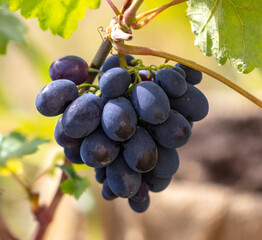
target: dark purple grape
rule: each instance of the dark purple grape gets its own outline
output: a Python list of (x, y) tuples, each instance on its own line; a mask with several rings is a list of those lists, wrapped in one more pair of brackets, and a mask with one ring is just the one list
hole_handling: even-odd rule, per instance
[(129, 168), (124, 159), (121, 153), (119, 155), (111, 164), (106, 167), (106, 176), (108, 183), (109, 186), (113, 193), (118, 196), (124, 198), (130, 198), (134, 196), (138, 191), (140, 187), (141, 183), (141, 174), (134, 171), (130, 168)]
[(186, 73), (181, 67), (175, 66), (171, 68), (173, 70), (179, 73), (180, 73), (183, 78), (186, 78)]
[(64, 112), (68, 105), (73, 101), (78, 98), (78, 90), (75, 84), (72, 82), (66, 79), (62, 79), (60, 80), (56, 80), (58, 81), (48, 83), (39, 93), (36, 98), (36, 106), (38, 111), (42, 114), (46, 116), (56, 116)]
[(112, 200), (118, 197), (113, 193), (108, 184), (108, 182), (106, 178), (103, 183), (102, 194), (103, 198), (107, 200)]
[(128, 71), (123, 68), (119, 67), (118, 67), (107, 70), (103, 75), (102, 75), (99, 81), (99, 87), (102, 94), (109, 98), (119, 97), (119, 96), (123, 95), (129, 86), (131, 82), (131, 78), (129, 73), (128, 72)]
[(186, 74), (186, 78), (185, 78), (188, 83), (195, 85), (200, 83), (202, 79), (202, 72), (201, 72), (197, 70), (187, 66), (180, 63), (178, 63), (174, 66), (182, 68), (185, 72)]
[(160, 86), (154, 82), (148, 81), (138, 83), (132, 92), (132, 102), (135, 109), (141, 118), (145, 121), (150, 123), (155, 124), (163, 123), (168, 118), (168, 114), (170, 109), (170, 104), (168, 98), (166, 94)]
[(124, 141), (130, 138), (135, 132), (136, 131), (137, 119), (136, 113), (131, 104), (127, 99), (123, 97), (119, 97), (119, 98), (109, 100), (104, 107), (101, 120), (103, 129), (107, 135), (107, 136), (116, 141)]
[(77, 145), (73, 147), (69, 148), (64, 148), (64, 153), (68, 160), (73, 163), (78, 164), (84, 164), (84, 163), (81, 158), (80, 153), (80, 148), (81, 144)]
[(133, 199), (128, 199), (129, 204), (132, 210), (138, 213), (142, 213), (146, 211), (148, 208), (150, 204), (150, 199), (149, 195), (148, 195), (145, 201), (139, 202), (131, 200)]
[(143, 127), (139, 126), (138, 125), (135, 134), (127, 141), (122, 144), (123, 148), (122, 152), (125, 159), (129, 167), (133, 169), (135, 171), (142, 173), (147, 172), (153, 169), (155, 166), (157, 162), (158, 156), (157, 151), (157, 147), (154, 141), (150, 135)]
[[(104, 62), (100, 69), (102, 72), (106, 72), (108, 70), (116, 67), (120, 67), (119, 59), (118, 55), (113, 55), (109, 57), (104, 61)], [(133, 56), (126, 54), (128, 55), (125, 55), (127, 63), (128, 66), (132, 66), (131, 63), (131, 62), (134, 58)]]
[(63, 79), (68, 79), (72, 81), (77, 85), (81, 84), (86, 81), (89, 75), (88, 72), (88, 65), (85, 60), (79, 57), (75, 56), (64, 56), (54, 61), (51, 65), (49, 70), (49, 74), (52, 80)]
[(106, 167), (101, 167), (103, 168), (95, 168), (96, 178), (97, 182), (102, 183), (103, 183), (106, 177)]
[(120, 150), (120, 148), (119, 143), (118, 143), (107, 137), (107, 136), (101, 128), (96, 129), (96, 130), (86, 137), (84, 139), (83, 143), (82, 143), (80, 152), (83, 162), (88, 166), (97, 168), (99, 167), (103, 167), (111, 163), (117, 157)]
[(149, 190), (153, 192), (158, 192), (162, 191), (167, 188), (170, 183), (172, 179), (172, 177), (164, 178), (159, 178), (155, 176), (154, 176), (152, 172), (147, 173), (143, 174), (143, 177), (147, 183), (149, 187)]
[(64, 130), (65, 134), (73, 138), (80, 138), (84, 137), (88, 135), (96, 129), (100, 123), (101, 116), (103, 105), (101, 98), (93, 94), (85, 93), (70, 104), (64, 113), (62, 119), (62, 126)]
[(171, 108), (177, 111), (183, 115), (187, 120), (192, 121), (198, 121), (203, 119), (207, 115), (209, 110), (209, 106), (208, 101), (204, 94), (197, 88), (194, 86), (188, 83), (188, 87), (186, 92), (183, 96), (175, 98), (169, 98), (170, 102)]
[(148, 123), (147, 128), (153, 138), (162, 146), (168, 148), (177, 148), (182, 146), (187, 143), (191, 134), (191, 128), (187, 120), (179, 113), (173, 110), (170, 110), (168, 119), (163, 123), (158, 125), (149, 124)]
[(157, 72), (155, 81), (156, 81), (157, 85), (158, 83), (166, 93), (167, 95), (171, 97), (175, 97), (182, 96), (186, 91), (187, 87), (187, 83), (180, 73), (171, 69), (166, 68)]
[(142, 81), (154, 81), (154, 79), (151, 74), (150, 71), (146, 70), (140, 70), (139, 72), (139, 76), (140, 76)]
[(146, 201), (149, 193), (149, 187), (147, 183), (143, 178), (142, 181), (142, 182), (140, 187), (137, 193), (131, 198), (129, 198), (133, 201), (137, 202), (141, 202)]
[(55, 127), (54, 134), (55, 139), (57, 143), (61, 146), (65, 148), (69, 148), (73, 147), (82, 143), (83, 139), (84, 138), (74, 138), (67, 136), (64, 132), (62, 125), (62, 115), (58, 120)]
[(178, 169), (179, 165), (179, 157), (177, 152), (176, 149), (170, 148), (165, 148), (159, 145), (157, 146), (158, 152), (158, 160), (156, 165), (152, 171), (153, 175), (160, 178), (168, 178), (175, 174)]

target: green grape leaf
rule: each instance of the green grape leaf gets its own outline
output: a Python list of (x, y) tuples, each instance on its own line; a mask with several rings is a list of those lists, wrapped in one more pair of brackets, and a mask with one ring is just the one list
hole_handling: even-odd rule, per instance
[(6, 0), (12, 12), (21, 9), (21, 15), (27, 19), (30, 18), (38, 18), (38, 22), (42, 30), (50, 29), (55, 36), (57, 34), (64, 38), (68, 38), (72, 35), (73, 31), (77, 29), (79, 20), (83, 19), (86, 13), (86, 8), (97, 9), (100, 5), (100, 0)]
[(61, 191), (66, 194), (73, 195), (77, 200), (81, 196), (90, 184), (89, 185), (89, 180), (85, 178), (80, 178), (82, 179), (72, 181), (69, 179), (65, 180), (60, 186)]
[(0, 54), (5, 54), (6, 52), (7, 45), (9, 41), (13, 41), (25, 44), (25, 40), (23, 36), (24, 32), (25, 34), (26, 29), (25, 25), (16, 17), (14, 16), (8, 8), (6, 8), (4, 4), (0, 4)]
[(254, 68), (262, 66), (262, 0), (256, 0), (251, 1), (241, 0), (190, 0), (188, 3), (188, 7), (187, 16), (191, 23), (192, 30), (196, 37), (195, 43), (205, 55), (209, 56), (213, 55), (221, 65), (225, 64), (228, 58), (233, 66), (240, 72), (245, 73), (251, 72)]
[(79, 176), (72, 166), (66, 165), (55, 165), (58, 167), (63, 170), (68, 177), (65, 181), (60, 184), (60, 188), (63, 193), (67, 194), (72, 195), (77, 199), (79, 199), (79, 198), (90, 185), (91, 184), (89, 179)]
[(12, 132), (5, 136), (0, 134), (0, 164), (4, 164), (8, 159), (15, 157), (21, 157), (25, 155), (34, 153), (38, 150), (38, 146), (44, 143), (49, 142), (49, 140), (40, 138), (36, 138), (32, 140), (27, 140), (26, 136), (23, 135), (18, 132)]

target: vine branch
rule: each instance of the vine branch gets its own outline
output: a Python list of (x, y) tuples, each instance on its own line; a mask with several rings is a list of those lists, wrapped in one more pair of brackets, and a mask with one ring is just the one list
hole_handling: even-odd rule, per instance
[(121, 14), (125, 14), (123, 13), (129, 8), (132, 3), (132, 0), (125, 0), (125, 1), (121, 10)]
[(135, 29), (139, 29), (145, 26), (154, 18), (163, 11), (172, 6), (176, 5), (180, 3), (186, 2), (188, 0), (173, 0), (173, 1), (158, 8), (153, 9), (143, 13), (137, 16), (136, 19), (138, 21), (151, 14), (153, 14), (147, 18), (147, 19), (140, 23), (135, 25), (134, 28)]
[(218, 80), (231, 88), (239, 93), (243, 96), (251, 101), (261, 108), (262, 108), (262, 101), (251, 94), (239, 86), (223, 76), (201, 65), (194, 62), (166, 52), (157, 50), (155, 49), (137, 46), (132, 46), (121, 43), (114, 43), (114, 48), (119, 52), (127, 54), (140, 55), (149, 55), (163, 58), (167, 60), (171, 60), (185, 65), (200, 71)]
[[(61, 176), (59, 184), (55, 194), (49, 206), (48, 207), (44, 206), (38, 207), (37, 211), (33, 212), (38, 222), (38, 225), (35, 233), (32, 237), (31, 240), (42, 240), (50, 223), (51, 223), (54, 217), (57, 208), (64, 194), (63, 193), (60, 189), (60, 184), (67, 179), (67, 175), (63, 172)], [(65, 164), (70, 165), (72, 164), (66, 159), (65, 160)]]
[(111, 0), (106, 0), (107, 2), (110, 6), (116, 15), (117, 17), (120, 13), (120, 11), (118, 9)]

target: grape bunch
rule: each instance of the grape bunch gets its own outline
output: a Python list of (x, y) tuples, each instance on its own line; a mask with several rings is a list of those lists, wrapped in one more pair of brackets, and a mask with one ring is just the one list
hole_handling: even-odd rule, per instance
[(130, 206), (136, 212), (143, 212), (148, 208), (150, 200), (149, 191), (160, 192), (166, 188), (179, 167), (179, 157), (176, 149), (186, 144), (190, 138), (193, 122), (203, 119), (208, 114), (208, 101), (201, 91), (194, 86), (202, 80), (202, 73), (179, 63), (174, 66), (164, 67), (154, 69), (134, 64), (135, 59), (131, 55), (126, 55), (127, 69), (120, 67), (118, 56), (109, 56), (100, 69), (104, 73), (99, 75), (99, 86), (93, 91), (81, 91), (81, 84), (88, 80), (88, 64), (81, 58), (74, 56), (66, 56), (56, 60), (51, 66), (49, 72), (52, 81), (41, 90), (36, 99), (36, 106), (39, 112), (46, 116), (55, 116), (62, 114), (55, 127), (54, 134), (57, 143), (64, 148), (65, 155), (71, 163), (84, 164), (95, 169), (97, 181), (102, 184), (102, 196), (107, 200), (112, 200), (118, 197), (127, 198)]

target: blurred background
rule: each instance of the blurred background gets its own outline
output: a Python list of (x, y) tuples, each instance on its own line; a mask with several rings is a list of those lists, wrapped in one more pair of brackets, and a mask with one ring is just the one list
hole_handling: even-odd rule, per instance
[[(140, 214), (134, 213), (129, 207), (127, 201), (123, 199), (106, 202), (101, 196), (101, 186), (94, 180), (94, 171), (86, 167), (78, 167), (79, 172), (91, 179), (92, 185), (78, 201), (69, 196), (65, 196), (49, 229), (45, 239), (82, 240), (90, 239), (95, 240), (127, 240), (131, 239), (142, 240), (177, 240), (224, 240), (241, 239), (262, 240), (262, 113), (260, 108), (216, 80), (205, 75), (199, 87), (208, 98), (210, 107), (209, 115), (202, 121), (194, 124), (190, 141), (186, 146), (178, 149), (180, 157), (180, 167), (171, 184), (165, 191), (157, 194), (151, 194), (151, 204), (146, 213)], [(99, 10), (88, 10), (85, 19), (79, 22), (79, 26), (70, 39), (66, 40), (40, 29), (36, 19), (25, 20), (15, 13), (27, 27), (26, 46), (13, 43), (8, 44), (7, 55), (0, 55), (0, 133), (5, 134), (17, 130), (31, 137), (43, 137), (51, 140), (49, 144), (44, 144), (37, 153), (22, 158), (21, 173), (30, 184), (37, 175), (47, 169), (55, 156), (63, 151), (54, 141), (53, 131), (57, 118), (48, 118), (39, 114), (35, 107), (35, 98), (42, 87), (51, 81), (48, 75), (49, 66), (56, 59), (65, 55), (77, 55), (91, 62), (102, 40), (98, 30), (100, 26), (106, 28), (114, 14), (104, 0)], [(219, 66), (214, 58), (204, 56), (195, 45), (189, 22), (186, 17), (186, 4), (182, 4), (165, 11), (144, 28), (133, 33), (134, 38), (130, 44), (150, 47), (169, 52), (201, 64), (227, 77), (262, 100), (262, 70), (257, 69), (247, 75), (237, 73), (228, 62), (224, 67)], [(6, 176), (2, 173), (0, 177), (0, 188), (5, 190), (0, 196), (0, 210), (10, 228), (19, 239), (29, 239), (36, 227), (36, 222), (30, 212), (30, 207), (24, 192), (10, 176)], [(35, 183), (35, 191), (40, 192), (40, 202), (48, 205), (57, 186), (60, 173), (59, 169), (55, 175), (42, 178)], [(161, 0), (145, 1), (140, 11), (148, 10), (168, 2)], [(162, 59), (140, 56), (145, 65), (159, 65), (163, 63)], [(114, 1), (119, 8), (123, 1)]]

